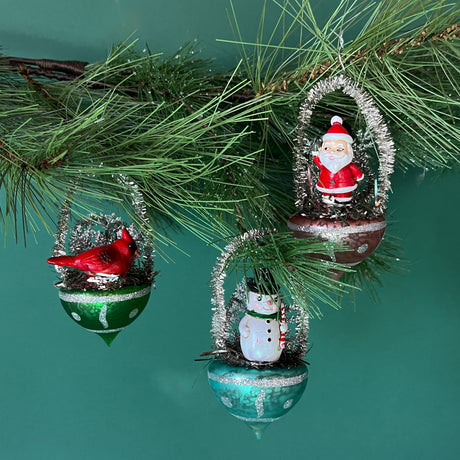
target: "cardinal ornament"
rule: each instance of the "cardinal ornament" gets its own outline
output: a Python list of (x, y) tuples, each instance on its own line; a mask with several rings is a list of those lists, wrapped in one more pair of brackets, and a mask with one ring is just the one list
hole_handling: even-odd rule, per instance
[(47, 263), (62, 266), (73, 268), (83, 271), (88, 275), (115, 277), (120, 276), (124, 279), (133, 263), (135, 257), (140, 255), (137, 249), (137, 245), (127, 230), (123, 228), (121, 233), (121, 237), (110, 244), (95, 247), (72, 256), (62, 256), (52, 257), (47, 260)]
[[(141, 314), (147, 304), (155, 274), (153, 270), (153, 253), (152, 246), (148, 239), (132, 225), (128, 225), (115, 215), (101, 215), (93, 214), (79, 221), (69, 230), (70, 205), (67, 203), (61, 211), (58, 227), (58, 233), (53, 255), (47, 262), (55, 266), (61, 279), (56, 285), (59, 289), (59, 297), (64, 310), (72, 320), (87, 330), (98, 334), (109, 347), (115, 337)], [(138, 199), (138, 213), (145, 219), (145, 210)]]
[[(315, 237), (329, 244), (331, 248), (336, 244), (344, 248), (339, 250), (331, 249), (330, 260), (353, 267), (373, 253), (384, 236), (386, 222), (384, 217), (395, 153), (393, 142), (386, 125), (371, 97), (347, 77), (341, 75), (317, 83), (309, 92), (300, 110), (298, 132), (294, 166), (297, 214), (289, 219), (288, 226), (294, 236), (300, 238)], [(335, 115), (330, 118), (330, 125), (320, 140), (319, 148), (314, 148), (318, 140), (309, 138), (307, 133), (316, 104), (326, 95), (341, 89), (344, 94), (354, 99), (366, 124), (365, 128), (358, 131), (355, 139), (346, 126), (343, 117)], [(371, 168), (367, 153), (377, 149), (378, 173)], [(343, 272), (336, 272), (331, 275), (339, 279)]]
[(300, 307), (285, 305), (282, 300), (279, 287), (267, 269), (255, 269), (253, 277), (242, 279), (228, 303), (226, 303), (223, 285), (226, 276), (225, 269), (228, 260), (243, 241), (248, 238), (255, 239), (263, 238), (266, 232), (254, 230), (238, 237), (226, 247), (213, 270), (212, 283), (214, 311), (212, 323), (213, 351), (204, 354), (218, 357), (213, 360), (208, 369), (208, 379), (215, 396), (229, 413), (247, 424), (259, 439), (266, 427), (289, 412), (301, 398), (307, 383), (308, 371), (303, 359), (307, 350), (308, 330), (308, 316)]

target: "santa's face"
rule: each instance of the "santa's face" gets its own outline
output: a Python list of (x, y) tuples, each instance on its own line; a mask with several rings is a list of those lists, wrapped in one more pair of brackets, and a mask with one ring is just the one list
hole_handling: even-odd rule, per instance
[(265, 315), (269, 315), (277, 312), (279, 308), (280, 299), (275, 295), (265, 295), (249, 291), (248, 302), (247, 306), (248, 310), (252, 310), (257, 313)]
[(319, 158), (322, 164), (332, 173), (336, 173), (351, 162), (353, 158), (353, 153), (350, 145), (344, 140), (324, 140), (319, 152)]

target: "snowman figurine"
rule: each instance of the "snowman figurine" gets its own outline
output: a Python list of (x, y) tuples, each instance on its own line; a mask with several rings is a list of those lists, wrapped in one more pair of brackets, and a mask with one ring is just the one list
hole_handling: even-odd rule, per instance
[(245, 315), (239, 323), (240, 341), (242, 352), (244, 356), (248, 361), (255, 362), (274, 362), (278, 360), (284, 347), (285, 334), (287, 331), (287, 326), (284, 315), (284, 306), (282, 303), (278, 292), (269, 292), (262, 284), (257, 286), (253, 278), (247, 279), (248, 292), (247, 305), (247, 311)]

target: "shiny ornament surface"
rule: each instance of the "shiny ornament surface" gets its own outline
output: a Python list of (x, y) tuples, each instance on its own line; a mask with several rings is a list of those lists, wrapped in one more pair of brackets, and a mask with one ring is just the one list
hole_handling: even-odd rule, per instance
[(89, 331), (98, 334), (109, 347), (120, 331), (133, 322), (142, 312), (147, 304), (151, 290), (151, 284), (145, 284), (138, 286), (129, 286), (117, 289), (114, 291), (92, 290), (60, 290), (59, 295), (62, 306), (68, 315), (78, 324)]
[(221, 360), (213, 360), (209, 366), (208, 371), (209, 383), (217, 398), (230, 414), (247, 423), (254, 432), (259, 440), (266, 427), (283, 416), (292, 409), (302, 396), (306, 387), (308, 375), (307, 367), (303, 364), (290, 368), (280, 368), (274, 367), (261, 369), (238, 367), (232, 366)]
[(349, 220), (343, 221), (338, 219), (322, 218), (311, 218), (300, 215), (289, 218), (288, 227), (294, 237), (299, 238), (317, 237), (325, 241), (330, 241), (336, 243), (344, 243), (348, 247), (349, 251), (336, 252), (330, 256), (332, 260), (341, 264), (354, 265), (359, 263), (365, 259), (375, 251), (384, 236), (386, 226), (386, 222), (383, 216), (369, 220), (365, 219)]
[(90, 275), (118, 275), (124, 278), (128, 272), (138, 252), (136, 243), (125, 228), (123, 228), (121, 237), (111, 244), (95, 247), (73, 256), (68, 255), (52, 257), (47, 260), (47, 263), (60, 266), (64, 266), (80, 270)]

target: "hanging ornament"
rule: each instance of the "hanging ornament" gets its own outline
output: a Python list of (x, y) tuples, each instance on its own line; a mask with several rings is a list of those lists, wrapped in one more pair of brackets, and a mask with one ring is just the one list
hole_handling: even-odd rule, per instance
[(280, 291), (268, 269), (264, 268), (254, 269), (254, 278), (244, 278), (238, 285), (229, 302), (225, 303), (224, 283), (228, 261), (239, 247), (248, 239), (258, 240), (273, 232), (254, 230), (234, 239), (226, 248), (218, 259), (212, 275), (212, 302), (215, 306), (212, 324), (213, 351), (202, 355), (217, 355), (208, 368), (209, 383), (217, 398), (232, 415), (247, 423), (259, 440), (266, 426), (284, 415), (298, 402), (306, 387), (308, 374), (307, 367), (302, 360), (307, 351), (308, 329), (308, 314), (297, 305), (288, 306), (283, 303)]
[[(274, 362), (278, 361), (285, 345), (285, 334), (287, 330), (287, 326), (285, 320), (285, 307), (281, 299), (279, 288), (272, 283), (272, 278), (267, 270), (260, 270), (254, 272), (257, 281), (253, 278), (247, 279), (246, 313), (239, 323), (240, 343), (243, 356), (249, 361), (254, 362)], [(284, 312), (284, 321), (281, 316), (281, 312)]]
[[(352, 266), (364, 260), (376, 249), (383, 237), (386, 226), (384, 214), (390, 186), (389, 178), (393, 170), (395, 150), (389, 131), (372, 98), (346, 76), (342, 75), (319, 81), (308, 93), (300, 109), (298, 131), (294, 165), (297, 214), (289, 219), (288, 227), (297, 238), (316, 237), (330, 243), (341, 243), (347, 249), (338, 251), (331, 250), (330, 258), (335, 262)], [(342, 117), (336, 116), (331, 117), (331, 125), (321, 139), (318, 147), (318, 139), (310, 139), (307, 133), (314, 109), (320, 100), (329, 93), (340, 90), (347, 95), (354, 99), (365, 120), (367, 129), (357, 132), (357, 143), (344, 126)], [(374, 178), (374, 174), (367, 159), (367, 151), (376, 145), (378, 149), (378, 177)], [(335, 277), (339, 278), (343, 272), (335, 272)]]
[[(86, 329), (99, 335), (109, 347), (120, 331), (133, 322), (142, 312), (147, 304), (155, 274), (153, 270), (153, 250), (149, 239), (132, 225), (128, 225), (114, 214), (106, 215), (92, 214), (76, 222), (69, 232), (70, 200), (66, 200), (59, 217), (57, 238), (52, 257), (46, 261), (54, 265), (60, 276), (60, 282), (55, 285), (59, 288), (59, 298), (67, 314), (78, 324)], [(124, 178), (125, 183), (133, 189), (132, 198), (135, 209), (142, 222), (147, 223), (145, 206), (135, 184)]]

